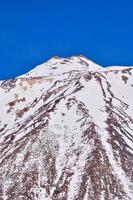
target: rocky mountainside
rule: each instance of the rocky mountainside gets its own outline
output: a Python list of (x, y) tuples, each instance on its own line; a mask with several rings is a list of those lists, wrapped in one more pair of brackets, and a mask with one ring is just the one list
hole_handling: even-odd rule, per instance
[(28, 73), (12, 80), (0, 81), (0, 200), (133, 200), (133, 67), (110, 67), (104, 68), (96, 64), (81, 55), (76, 57), (64, 58), (54, 57), (47, 62), (37, 67)]

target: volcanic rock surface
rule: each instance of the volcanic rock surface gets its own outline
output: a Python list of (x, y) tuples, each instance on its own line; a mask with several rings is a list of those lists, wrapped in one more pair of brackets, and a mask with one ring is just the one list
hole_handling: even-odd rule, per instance
[(133, 200), (133, 67), (110, 67), (104, 68), (96, 64), (81, 55), (68, 58), (64, 58), (54, 57), (47, 62), (37, 67), (28, 73), (14, 79), (4, 81), (0, 81), (0, 200)]

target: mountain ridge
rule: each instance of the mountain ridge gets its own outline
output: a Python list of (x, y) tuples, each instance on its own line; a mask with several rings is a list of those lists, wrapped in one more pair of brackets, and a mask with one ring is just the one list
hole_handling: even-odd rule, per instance
[(128, 67), (104, 68), (89, 60), (82, 56), (68, 58), (60, 58), (56, 57), (32, 70), (26, 74), (10, 80), (0, 82), (0, 94), (1, 98), (0, 105), (0, 109), (1, 113), (0, 118), (0, 199), (3, 200), (30, 200), (52, 200), (113, 200), (132, 200), (133, 198), (133, 106), (132, 102), (133, 98), (133, 67)]
[[(63, 63), (63, 59), (66, 62), (70, 62), (75, 60), (76, 62), (82, 64), (80, 63), (85, 64), (85, 63), (88, 64), (93, 64), (93, 65), (105, 70), (121, 70), (125, 68), (127, 69), (128, 68), (133, 68), (133, 66), (132, 65), (128, 66), (124, 65), (118, 65), (114, 66), (116, 65), (104, 66), (104, 67), (101, 65), (95, 63), (97, 62), (94, 62), (90, 59), (83, 55), (74, 55), (76, 56), (66, 57), (62, 57), (56, 56), (52, 57), (46, 61), (41, 64), (38, 65), (32, 68), (32, 69), (27, 72), (25, 72), (25, 73), (18, 76), (14, 77), (4, 80), (0, 80), (0, 82), (3, 81), (5, 81), (11, 79), (19, 78), (27, 75), (33, 71), (38, 70), (36, 69), (43, 67), (41, 68), (45, 68), (48, 65), (54, 65), (58, 63), (64, 64), (66, 63)], [(94, 70), (93, 68), (92, 71)]]

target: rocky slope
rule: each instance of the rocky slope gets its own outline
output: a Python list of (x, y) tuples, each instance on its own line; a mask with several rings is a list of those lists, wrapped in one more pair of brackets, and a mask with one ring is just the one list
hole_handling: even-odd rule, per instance
[(14, 79), (0, 82), (0, 200), (133, 200), (133, 99), (133, 67), (113, 67), (103, 68), (82, 56), (77, 57), (63, 58), (55, 57), (26, 74)]

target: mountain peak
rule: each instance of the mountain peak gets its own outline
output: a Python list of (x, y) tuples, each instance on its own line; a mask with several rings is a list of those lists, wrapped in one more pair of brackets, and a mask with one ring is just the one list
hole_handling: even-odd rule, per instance
[(95, 71), (101, 69), (102, 67), (93, 62), (82, 55), (79, 56), (75, 56), (63, 58), (57, 56), (53, 57), (46, 62), (36, 67), (32, 70), (26, 74), (20, 77), (35, 77), (48, 76), (61, 74), (69, 72), (74, 70), (75, 72), (76, 70), (83, 71), (83, 70), (90, 71)]

